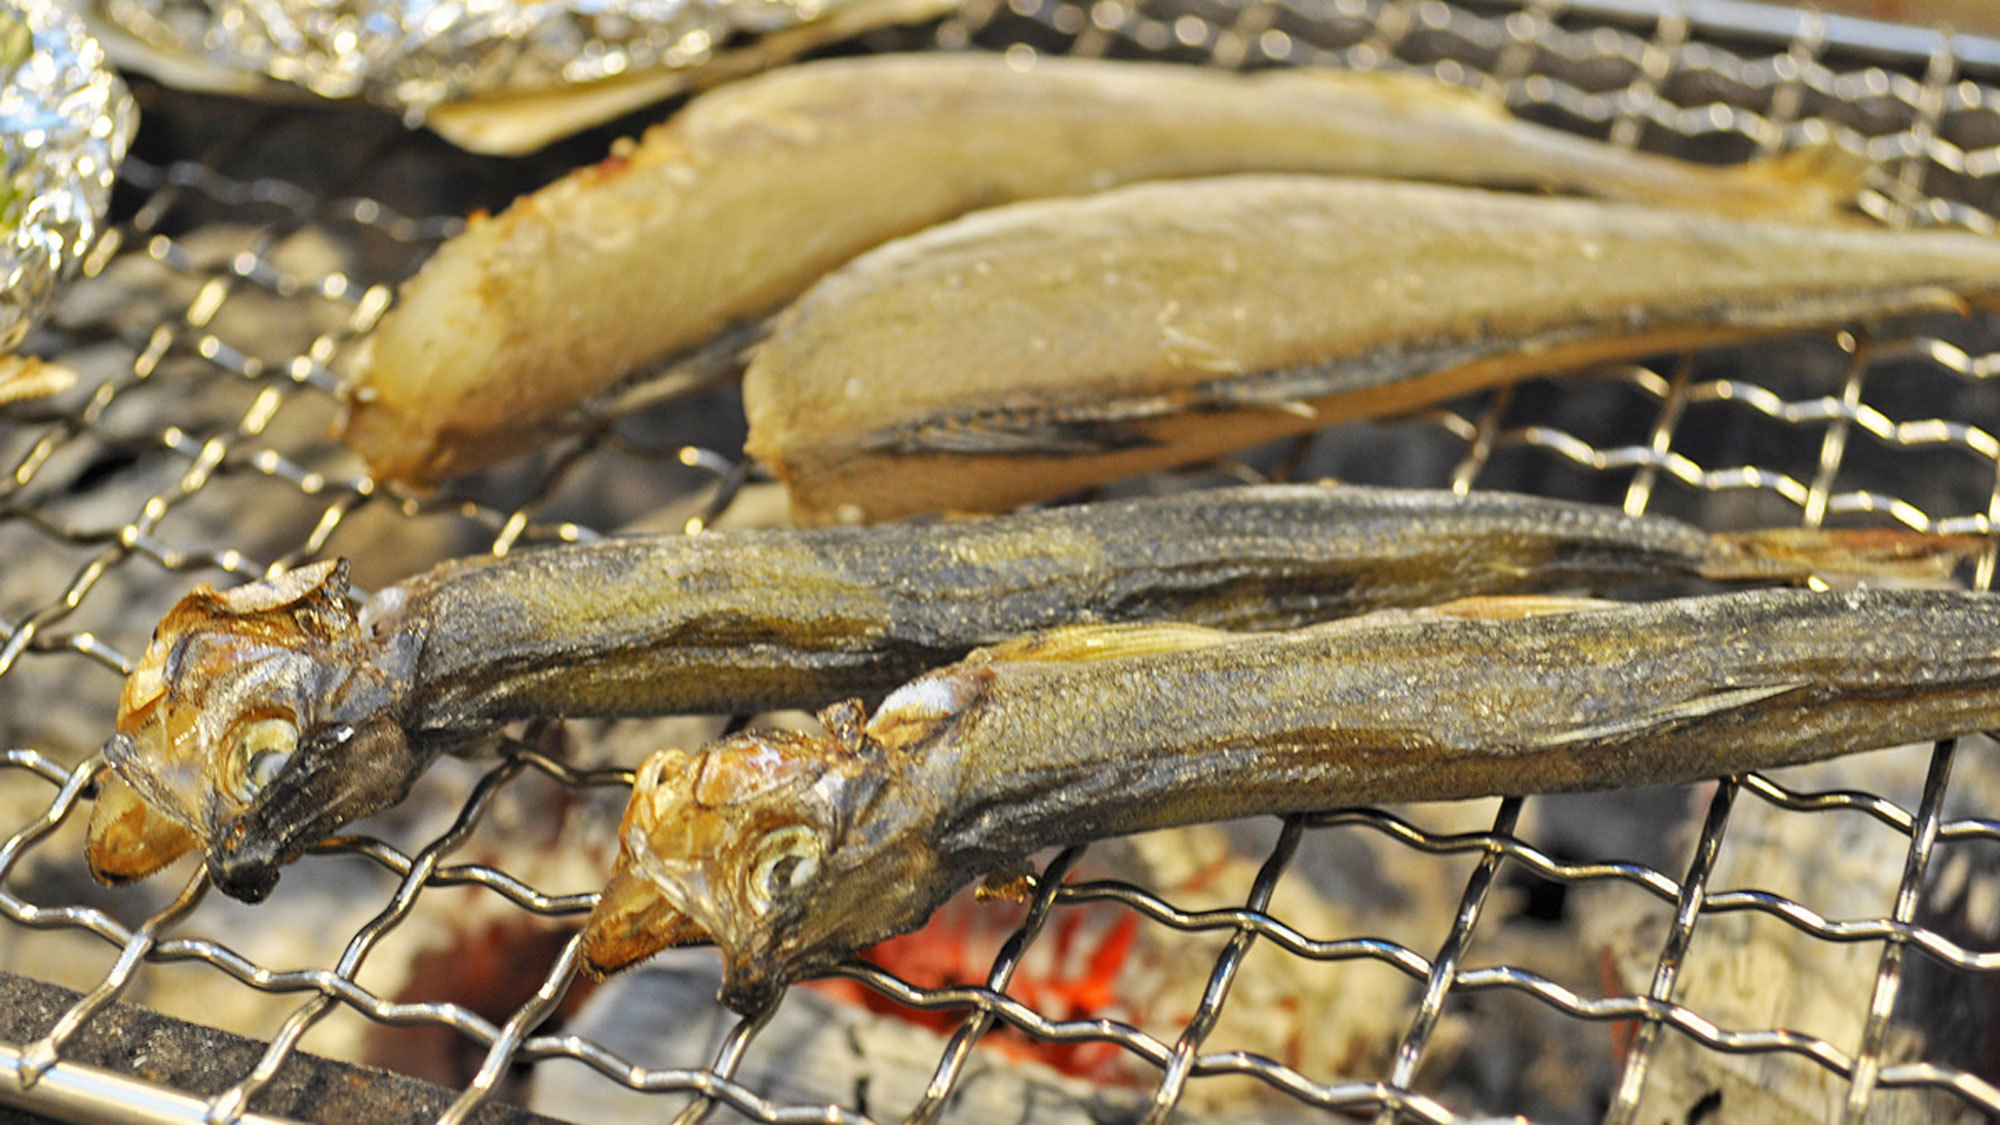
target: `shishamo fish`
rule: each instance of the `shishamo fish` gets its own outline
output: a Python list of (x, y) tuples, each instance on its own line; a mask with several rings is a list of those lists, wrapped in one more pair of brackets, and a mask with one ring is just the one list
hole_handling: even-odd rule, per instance
[(894, 691), (870, 717), (852, 700), (822, 712), (826, 734), (744, 731), (694, 754), (666, 749), (643, 765), (621, 829), (622, 854), (585, 931), (585, 959), (599, 972), (613, 971), (666, 946), (712, 940), (723, 952), (723, 1002), (749, 1013), (792, 981), (920, 924), (954, 891), (979, 876), (1010, 873), (1039, 849), (1199, 822), (1378, 803), (1672, 784), (1974, 731), (2000, 724), (2000, 597), (1959, 591), (1758, 591), (1632, 604), (1532, 597), (1475, 599), (1430, 609), (1385, 611), (1287, 633), (1240, 635), (1182, 626), (1079, 626), (982, 651)]
[(1148, 470), (1197, 461), (1341, 420), (1400, 412), (1478, 389), (1603, 361), (1893, 314), (1958, 307), (2000, 295), (2000, 240), (1964, 233), (1887, 231), (1720, 218), (1675, 210), (1410, 183), (1298, 176), (1243, 176), (1134, 186), (1085, 198), (1041, 201), (988, 210), (878, 248), (826, 277), (790, 308), (757, 350), (743, 386), (751, 450), (787, 483), (796, 522), (866, 521), (936, 510), (995, 511)]
[[(424, 485), (485, 465), (600, 413), (631, 376), (677, 360), (681, 376), (735, 370), (756, 325), (828, 271), (875, 245), (979, 208), (1025, 199), (1090, 192), (1134, 181), (1260, 170), (1403, 177), (1632, 199), (1726, 213), (1832, 218), (1856, 196), (1859, 176), (1837, 149), (1808, 149), (1775, 161), (1718, 169), (1642, 155), (1517, 121), (1488, 99), (1426, 79), (1310, 69), (1243, 74), (1173, 64), (1014, 58), (967, 53), (822, 61), (777, 71), (708, 92), (638, 142), (620, 142), (608, 159), (523, 198), (497, 217), (478, 216), (423, 267), (363, 347), (349, 378), (346, 439), (380, 477)], [(658, 396), (688, 380), (649, 381), (639, 398)]]
[(167, 613), (126, 684), (107, 755), (117, 771), (95, 807), (87, 851), (93, 872), (110, 883), (141, 877), (200, 847), (221, 890), (256, 899), (273, 887), (280, 866), (345, 823), (396, 802), (439, 754), (517, 718), (722, 712), (820, 704), (847, 694), (878, 693), (981, 644), (1071, 622), (1176, 619), (1237, 628), (1283, 628), (1387, 605), (1410, 605), (1496, 590), (1602, 588), (1694, 576), (1722, 580), (1797, 579), (1816, 571), (1940, 576), (1985, 541), (1890, 532), (1767, 532), (1713, 536), (1665, 519), (1630, 519), (1604, 509), (1524, 497), (1274, 485), (1068, 508), (977, 521), (621, 539), (445, 565), (356, 601), (341, 563), (327, 561), (221, 593), (201, 586)]

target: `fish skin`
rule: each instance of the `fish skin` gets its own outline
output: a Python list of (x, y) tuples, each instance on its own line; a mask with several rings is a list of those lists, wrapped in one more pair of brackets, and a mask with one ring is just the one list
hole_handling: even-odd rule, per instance
[[(249, 898), (268, 893), (280, 867), (341, 825), (395, 802), (439, 755), (519, 718), (632, 716), (817, 706), (847, 693), (878, 693), (982, 644), (1070, 622), (1178, 619), (1242, 629), (1286, 628), (1378, 607), (1516, 590), (1618, 587), (1695, 578), (1791, 582), (1825, 570), (1940, 578), (1986, 541), (1890, 532), (1769, 532), (1714, 536), (1665, 518), (1632, 519), (1609, 509), (1507, 494), (1278, 485), (1225, 489), (960, 522), (626, 538), (444, 565), (356, 601), (341, 564), (325, 562), (221, 593), (202, 586), (167, 614), (127, 683), (108, 757), (136, 795), (92, 824), (90, 867), (107, 883), (142, 877), (191, 848), (204, 848), (218, 888)], [(248, 724), (278, 718), (294, 726), (301, 748), (248, 800), (233, 794), (241, 768), (232, 756)]]
[(1906, 313), (1960, 309), (2000, 294), (2000, 241), (1960, 232), (1901, 232), (1730, 219), (1641, 206), (1354, 178), (1247, 175), (1131, 186), (1083, 198), (1035, 201), (984, 211), (877, 248), (822, 279), (779, 318), (745, 374), (746, 447), (786, 483), (796, 523), (867, 522), (929, 511), (993, 511), (1051, 498), (1133, 474), (1187, 464), (1351, 418), (1399, 413), (1475, 390), (1613, 360)]
[(722, 947), (725, 1004), (754, 1012), (793, 982), (876, 942), (917, 927), (958, 887), (1042, 849), (1199, 822), (1380, 803), (1667, 785), (1986, 729), (2000, 723), (2000, 597), (1959, 591), (1752, 591), (1633, 604), (1567, 599), (1476, 598), (1431, 609), (1389, 610), (1285, 633), (1241, 635), (1181, 626), (1079, 626), (978, 652), (894, 692), (866, 722), (853, 702), (829, 714), (827, 736), (742, 731), (694, 754), (666, 749), (642, 766), (621, 832), (621, 855), (585, 934), (585, 960), (599, 973), (615, 971), (665, 945), (710, 940)]
[(1302, 68), (1243, 75), (1174, 64), (1043, 58), (1025, 66), (1001, 56), (967, 53), (818, 61), (726, 85), (695, 100), (669, 121), (492, 217), (478, 216), (431, 257), (361, 348), (348, 372), (346, 438), (379, 478), (423, 486), (478, 468), (600, 416), (634, 374), (696, 354), (704, 371), (718, 364), (701, 349), (774, 313), (823, 274), (871, 247), (973, 210), (1024, 199), (1089, 192), (1132, 181), (1261, 170), (1397, 176), (1641, 199), (1677, 206), (1832, 220), (1855, 199), (1860, 179), (1853, 169), (1811, 167), (1824, 152), (1722, 170), (1633, 153), (1518, 121), (1484, 98), (1425, 79)]

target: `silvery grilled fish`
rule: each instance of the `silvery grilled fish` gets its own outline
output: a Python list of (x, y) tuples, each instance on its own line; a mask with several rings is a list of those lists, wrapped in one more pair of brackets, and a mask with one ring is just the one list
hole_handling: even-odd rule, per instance
[(1348, 419), (1402, 412), (1475, 390), (1597, 363), (1897, 314), (1957, 309), (2000, 296), (2000, 241), (1968, 233), (1827, 227), (1703, 215), (1682, 210), (1367, 179), (1256, 175), (1138, 185), (1083, 198), (1029, 202), (981, 212), (878, 248), (822, 279), (782, 316), (755, 354), (743, 384), (751, 450), (786, 482), (797, 523), (882, 520), (921, 511), (1000, 511), (1142, 472), (1191, 463)]
[(1176, 619), (1244, 629), (1284, 628), (1378, 607), (1499, 591), (1598, 588), (1679, 580), (1798, 580), (1814, 572), (1939, 576), (1984, 541), (1900, 533), (1775, 531), (1713, 536), (1665, 519), (1631, 519), (1604, 509), (1515, 496), (1269, 485), (1051, 510), (977, 521), (622, 539), (446, 565), (358, 600), (350, 595), (343, 565), (329, 561), (223, 592), (201, 587), (169, 611), (125, 685), (108, 756), (116, 771), (94, 809), (87, 856), (102, 880), (133, 880), (200, 848), (220, 889), (246, 899), (267, 894), (285, 863), (347, 822), (396, 802), (437, 756), (517, 718), (646, 715), (820, 705), (848, 694), (879, 692), (980, 645), (1063, 623)]
[[(975, 209), (1147, 180), (1264, 170), (1412, 178), (1601, 196), (1732, 214), (1829, 220), (1854, 198), (1859, 178), (1834, 149), (1803, 150), (1776, 161), (1717, 170), (1629, 152), (1517, 121), (1488, 100), (1422, 78), (1309, 69), (1240, 74), (1170, 64), (1041, 59), (1028, 66), (988, 54), (833, 59), (780, 70), (706, 93), (641, 140), (469, 227), (433, 255), (364, 345), (349, 372), (347, 441), (380, 477), (424, 486), (486, 465), (570, 427), (736, 367), (758, 324), (827, 272), (872, 247)], [(957, 352), (971, 371), (983, 357)]]
[(667, 946), (713, 941), (722, 951), (724, 1003), (748, 1014), (772, 1002), (786, 985), (887, 937), (916, 928), (954, 891), (980, 876), (1009, 873), (1040, 849), (1199, 822), (1378, 803), (1665, 785), (1981, 730), (2000, 724), (2000, 597), (1957, 590), (1756, 591), (1633, 604), (1535, 597), (1478, 598), (1429, 609), (1384, 611), (1286, 633), (1239, 635), (1179, 625), (1076, 626), (985, 650), (898, 688), (870, 716), (853, 700), (822, 712), (825, 734), (743, 731), (695, 753), (665, 749), (642, 766), (621, 830), (622, 853), (586, 929), (584, 956), (598, 972), (614, 971)]

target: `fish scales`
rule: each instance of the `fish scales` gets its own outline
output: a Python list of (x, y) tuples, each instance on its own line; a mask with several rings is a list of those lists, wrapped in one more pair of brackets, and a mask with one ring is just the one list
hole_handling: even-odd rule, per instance
[(2000, 596), (1962, 591), (1865, 589), (1842, 593), (1760, 590), (1632, 604), (1543, 597), (1470, 599), (1431, 609), (1384, 611), (1289, 632), (1241, 635), (1181, 625), (1074, 626), (981, 651), (892, 692), (870, 718), (853, 702), (823, 712), (826, 735), (739, 732), (695, 754), (665, 749), (643, 766), (624, 822), (620, 859), (586, 929), (585, 958), (599, 971), (613, 971), (663, 946), (713, 940), (723, 950), (725, 1003), (753, 1012), (791, 981), (919, 924), (954, 891), (975, 878), (1010, 871), (1039, 849), (1206, 821), (1354, 805), (1676, 784), (2000, 726)]

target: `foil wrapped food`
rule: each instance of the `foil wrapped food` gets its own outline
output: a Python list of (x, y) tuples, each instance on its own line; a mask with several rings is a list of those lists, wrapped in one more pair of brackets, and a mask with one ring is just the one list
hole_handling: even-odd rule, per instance
[(411, 124), (425, 123), (462, 147), (485, 152), (519, 153), (707, 79), (776, 62), (825, 41), (887, 24), (917, 22), (949, 10), (952, 0), (94, 0), (119, 61), (178, 85), (264, 95), (289, 89), (331, 98), (362, 98), (400, 112)]
[(104, 51), (86, 31), (80, 14), (58, 0), (0, 0), (0, 353), (16, 347), (99, 236), (114, 176), (136, 126), (136, 109), (122, 82), (107, 68)]

